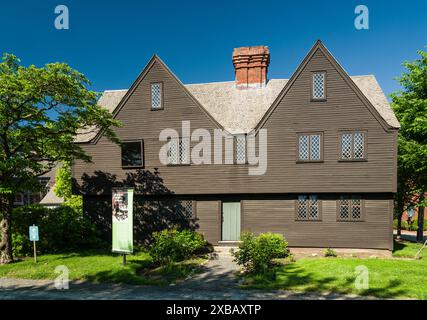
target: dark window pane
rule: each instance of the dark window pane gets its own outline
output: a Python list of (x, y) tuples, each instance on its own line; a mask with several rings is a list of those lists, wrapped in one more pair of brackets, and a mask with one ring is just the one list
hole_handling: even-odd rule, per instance
[(138, 166), (142, 166), (142, 157), (141, 142), (124, 142), (122, 146), (122, 166), (125, 167)]

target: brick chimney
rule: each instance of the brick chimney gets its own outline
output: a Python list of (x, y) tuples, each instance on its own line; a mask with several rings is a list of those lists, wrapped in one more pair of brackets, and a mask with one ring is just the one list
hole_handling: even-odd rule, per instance
[(240, 89), (253, 88), (257, 88), (265, 86), (267, 81), (267, 74), (270, 57), (268, 46), (252, 46), (250, 47), (246, 47), (234, 48), (232, 58), (235, 70), (235, 77), (236, 87)]

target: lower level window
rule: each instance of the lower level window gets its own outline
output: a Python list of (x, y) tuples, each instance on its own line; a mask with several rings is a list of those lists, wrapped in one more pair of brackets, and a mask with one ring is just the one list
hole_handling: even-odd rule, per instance
[(193, 217), (193, 201), (191, 200), (179, 200), (177, 204), (177, 209), (176, 209), (178, 214), (188, 219), (194, 218)]
[(341, 196), (339, 202), (338, 219), (342, 221), (362, 221), (363, 205), (362, 199), (358, 196)]
[(296, 220), (320, 220), (320, 212), (318, 196), (316, 195), (300, 195), (298, 196), (297, 205)]

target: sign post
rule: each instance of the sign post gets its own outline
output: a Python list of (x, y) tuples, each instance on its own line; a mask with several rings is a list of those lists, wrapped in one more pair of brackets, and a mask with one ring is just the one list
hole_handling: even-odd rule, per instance
[(112, 251), (123, 254), (123, 265), (126, 265), (126, 254), (130, 254), (133, 253), (133, 199), (134, 189), (130, 188), (114, 188), (112, 191)]
[(34, 223), (32, 227), (31, 225), (29, 228), (29, 237), (30, 241), (33, 241), (34, 259), (35, 263), (37, 263), (37, 255), (36, 246), (36, 242), (39, 241), (39, 233), (38, 226), (35, 226)]

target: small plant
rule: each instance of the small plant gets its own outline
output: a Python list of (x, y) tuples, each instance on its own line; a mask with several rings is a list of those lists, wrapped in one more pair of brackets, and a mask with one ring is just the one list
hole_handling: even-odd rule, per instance
[(239, 246), (238, 250), (232, 250), (231, 252), (234, 258), (234, 261), (239, 265), (243, 267), (246, 272), (255, 273), (265, 273), (270, 270), (274, 263), (274, 259), (285, 258), (289, 255), (288, 244), (284, 237), (279, 234), (268, 233), (260, 234), (257, 238), (254, 234), (247, 232), (243, 233), (241, 238), (242, 242)]
[(154, 240), (149, 249), (149, 253), (153, 259), (154, 263), (163, 265), (188, 259), (195, 255), (207, 252), (208, 245), (207, 241), (204, 240), (202, 235), (194, 231), (188, 230), (167, 229), (162, 231), (153, 233), (153, 240)]
[(324, 256), (327, 257), (337, 257), (337, 255), (336, 251), (330, 248), (326, 248), (324, 252)]

